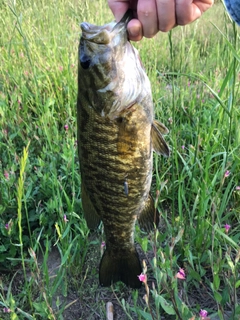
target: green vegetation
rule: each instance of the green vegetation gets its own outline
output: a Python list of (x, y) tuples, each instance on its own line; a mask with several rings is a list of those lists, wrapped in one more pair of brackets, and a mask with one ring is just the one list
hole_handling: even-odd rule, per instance
[[(149, 280), (140, 291), (131, 290), (120, 283), (108, 288), (98, 288), (98, 265), (101, 254), (102, 230), (101, 225), (97, 234), (90, 234), (82, 214), (79, 169), (76, 138), (76, 114), (78, 43), (80, 35), (79, 23), (85, 20), (98, 25), (111, 21), (112, 17), (105, 0), (92, 1), (64, 0), (23, 1), (3, 0), (0, 6), (0, 245), (0, 319), (105, 319), (105, 302), (113, 301), (116, 319), (200, 319), (199, 309), (207, 310), (211, 319), (240, 319), (239, 275), (240, 241), (240, 84), (239, 28), (232, 23), (219, 2), (200, 19), (191, 25), (183, 28), (176, 28), (168, 34), (159, 34), (153, 39), (145, 39), (136, 45), (151, 82), (156, 115), (171, 131), (166, 138), (172, 150), (170, 158), (156, 157), (153, 180), (153, 195), (158, 189), (156, 205), (161, 213), (160, 228), (148, 236), (136, 228), (136, 240), (142, 247), (147, 265), (144, 270)], [(180, 268), (184, 268), (185, 278), (182, 272), (178, 273)]]

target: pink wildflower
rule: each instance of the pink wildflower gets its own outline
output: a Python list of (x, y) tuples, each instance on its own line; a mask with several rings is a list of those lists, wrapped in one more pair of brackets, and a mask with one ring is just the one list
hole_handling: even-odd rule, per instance
[(236, 190), (239, 191), (240, 191), (240, 186), (236, 186)]
[(7, 179), (5, 180), (9, 180), (9, 174), (5, 169), (4, 172), (4, 177)]
[(4, 227), (5, 227), (5, 228), (8, 232), (9, 234), (13, 225), (13, 222), (11, 218), (10, 221), (7, 223), (6, 223)]
[(68, 221), (69, 221), (66, 216), (66, 214), (64, 214), (64, 218), (63, 219), (66, 224)]
[(225, 232), (228, 233), (228, 232), (231, 227), (229, 224), (225, 224), (224, 229), (225, 227)]
[(11, 312), (10, 308), (5, 307), (4, 309), (3, 307), (3, 312), (6, 313), (10, 313)]
[(229, 176), (230, 175), (230, 171), (228, 170), (227, 170), (224, 175), (225, 178)]
[(184, 280), (185, 278), (185, 273), (183, 268), (180, 268), (178, 272), (175, 277), (179, 279), (180, 279)]
[(139, 280), (144, 283), (146, 283), (147, 278), (146, 275), (147, 274), (140, 273), (142, 274), (138, 275)]
[(208, 313), (206, 310), (201, 309), (199, 313), (200, 319), (202, 320), (206, 320), (211, 319), (207, 317)]
[(206, 317), (208, 314), (209, 313), (205, 310), (201, 309), (199, 313), (200, 316), (202, 317)]
[(181, 148), (184, 150), (185, 148), (185, 146), (183, 144)]
[(105, 241), (102, 241), (100, 248), (101, 256), (103, 255), (105, 248), (105, 244), (106, 246)]
[(64, 128), (67, 132), (69, 128), (69, 126), (67, 124), (65, 126), (64, 124)]

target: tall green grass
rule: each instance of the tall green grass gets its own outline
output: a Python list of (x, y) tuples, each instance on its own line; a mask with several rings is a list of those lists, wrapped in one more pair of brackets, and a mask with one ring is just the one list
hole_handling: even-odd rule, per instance
[[(105, 318), (105, 307), (103, 303), (88, 302), (86, 296), (94, 296), (98, 290), (97, 268), (100, 257), (101, 234), (98, 238), (89, 235), (82, 213), (76, 135), (76, 112), (78, 43), (80, 34), (79, 23), (85, 21), (97, 24), (103, 24), (113, 19), (105, 1), (44, 1), (38, 2), (5, 0), (0, 6), (0, 151), (0, 289), (0, 319), (62, 319), (67, 317), (67, 311), (74, 302), (62, 302), (72, 288), (76, 291), (75, 299), (81, 298), (82, 318), (94, 319), (97, 313), (100, 319)], [(239, 319), (240, 312), (239, 299), (239, 252), (240, 232), (239, 222), (240, 204), (240, 141), (239, 124), (240, 120), (239, 77), (239, 30), (228, 18), (220, 2), (191, 25), (183, 28), (176, 28), (168, 34), (159, 34), (153, 39), (145, 39), (136, 45), (151, 82), (156, 117), (168, 126), (170, 133), (166, 138), (171, 148), (171, 156), (167, 158), (154, 157), (153, 194), (158, 193), (156, 204), (161, 214), (160, 228), (148, 237), (137, 228), (136, 239), (146, 254), (147, 266), (144, 271), (149, 280), (140, 292), (126, 289), (120, 284), (104, 291), (107, 297), (114, 296), (119, 307), (119, 319), (187, 319), (198, 318), (200, 309), (206, 309), (210, 316), (218, 315), (219, 319)], [(55, 249), (59, 252), (60, 264), (53, 276), (49, 270), (49, 257)], [(184, 268), (187, 279), (181, 280), (176, 277), (179, 268)], [(232, 227), (226, 232), (226, 223)], [(146, 290), (145, 300), (140, 296)], [(19, 288), (14, 290), (16, 280)], [(92, 311), (87, 312), (89, 303)]]

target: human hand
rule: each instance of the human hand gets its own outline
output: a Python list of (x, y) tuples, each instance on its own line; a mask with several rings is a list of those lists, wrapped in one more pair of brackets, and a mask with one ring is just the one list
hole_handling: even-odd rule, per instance
[(201, 16), (203, 12), (210, 8), (213, 4), (214, 0), (108, 0), (108, 4), (118, 22), (129, 8), (133, 10), (136, 18), (131, 20), (128, 24), (128, 31), (130, 40), (137, 41), (141, 40), (143, 36), (149, 38), (153, 37), (159, 31), (167, 32), (176, 26), (189, 24)]

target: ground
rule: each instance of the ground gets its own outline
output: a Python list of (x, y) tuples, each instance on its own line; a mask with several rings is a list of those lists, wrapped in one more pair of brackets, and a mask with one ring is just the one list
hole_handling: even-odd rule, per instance
[[(96, 236), (96, 232), (91, 236), (91, 243), (83, 266), (81, 275), (72, 276), (68, 273), (68, 284), (67, 293), (65, 296), (60, 292), (61, 287), (53, 298), (51, 306), (54, 314), (56, 315), (57, 305), (64, 306), (63, 318), (57, 316), (56, 319), (76, 320), (80, 319), (97, 320), (106, 319), (106, 306), (107, 302), (112, 302), (114, 311), (114, 320), (120, 320), (131, 319), (135, 320), (139, 319), (137, 315), (133, 311), (129, 311), (131, 318), (127, 316), (126, 312), (123, 307), (124, 301), (131, 306), (134, 306), (134, 297), (136, 297), (138, 307), (142, 307), (142, 311), (147, 307), (143, 298), (146, 292), (144, 286), (138, 290), (138, 296), (134, 295), (133, 290), (120, 283), (116, 284), (112, 287), (106, 288), (99, 286), (98, 279), (98, 265), (100, 261), (100, 247), (97, 241), (92, 241)], [(179, 297), (189, 305), (194, 306), (199, 305), (203, 305), (207, 308), (216, 308), (216, 303), (214, 299), (211, 299), (211, 295), (208, 288), (203, 285), (197, 289), (193, 286), (190, 292), (186, 295), (183, 286), (179, 285)], [(53, 279), (60, 267), (61, 263), (61, 258), (57, 248), (53, 247), (49, 255), (47, 264), (49, 276)], [(155, 279), (151, 275), (151, 267), (149, 262), (152, 258), (152, 253), (145, 255), (141, 249), (140, 245), (136, 245), (141, 260), (146, 259), (148, 267), (148, 276), (149, 288), (151, 288)], [(15, 294), (20, 292), (19, 288), (21, 287), (24, 279), (20, 269), (13, 281), (12, 287)], [(168, 316), (160, 318), (163, 320), (174, 320), (175, 317)], [(37, 259), (40, 267), (43, 261), (40, 255)], [(211, 317), (210, 320), (220, 320), (220, 317)], [(231, 319), (227, 315), (231, 313), (227, 311), (225, 320)], [(29, 271), (27, 276), (32, 277)], [(7, 287), (4, 288), (7, 292)]]

